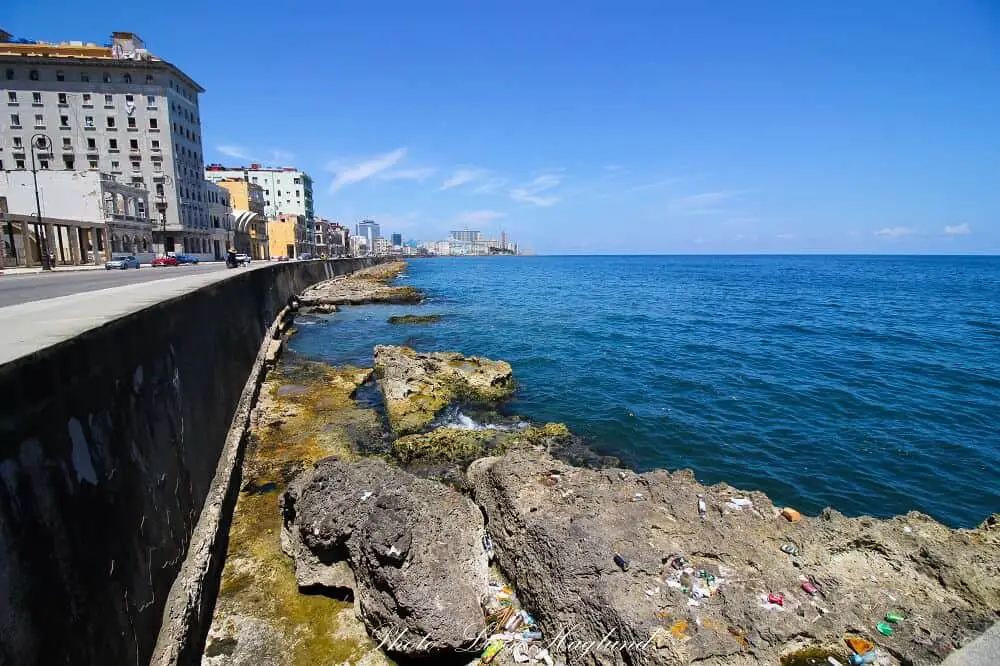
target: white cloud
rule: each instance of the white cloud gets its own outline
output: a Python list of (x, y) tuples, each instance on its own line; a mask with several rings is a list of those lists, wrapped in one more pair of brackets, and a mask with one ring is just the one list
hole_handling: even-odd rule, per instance
[(966, 223), (952, 226), (945, 226), (943, 230), (944, 234), (953, 236), (958, 235), (967, 235), (971, 233), (971, 227)]
[(527, 183), (519, 187), (511, 189), (509, 193), (510, 199), (543, 207), (548, 207), (560, 201), (560, 197), (542, 194), (558, 186), (561, 182), (561, 176), (551, 173), (539, 176)]
[(680, 208), (697, 208), (722, 202), (737, 196), (743, 193), (742, 191), (713, 191), (676, 198), (671, 201), (672, 206)]
[(336, 174), (330, 187), (331, 191), (337, 191), (345, 186), (358, 183), (367, 180), (392, 167), (404, 159), (406, 155), (407, 149), (403, 147), (387, 153), (375, 156), (347, 166), (337, 163), (331, 163), (327, 168)]
[(432, 167), (425, 167), (423, 168), (399, 169), (384, 171), (376, 175), (376, 179), (385, 181), (402, 180), (411, 180), (422, 181), (427, 179), (434, 175), (437, 170)]
[(219, 145), (216, 147), (219, 152), (229, 157), (245, 160), (253, 160), (254, 158), (250, 156), (246, 148), (236, 145), (226, 144), (224, 145)]
[(494, 194), (501, 190), (505, 186), (507, 181), (503, 178), (497, 177), (493, 177), (488, 179), (474, 189), (472, 193), (479, 194)]
[(491, 210), (478, 210), (476, 211), (468, 211), (457, 216), (456, 220), (461, 223), (476, 224), (485, 224), (498, 219), (505, 217), (507, 213)]
[(441, 184), (440, 190), (445, 190), (467, 184), (482, 178), (486, 174), (482, 169), (462, 168), (454, 171), (453, 175)]
[(878, 230), (875, 234), (876, 236), (894, 238), (907, 236), (916, 233), (915, 229), (909, 227), (897, 226), (898, 227), (885, 228)]
[(294, 153), (280, 149), (272, 149), (268, 151), (266, 156), (255, 155), (254, 151), (243, 146), (228, 144), (223, 144), (216, 147), (219, 152), (226, 156), (250, 162), (255, 162), (268, 163), (282, 165), (290, 165), (294, 160)]

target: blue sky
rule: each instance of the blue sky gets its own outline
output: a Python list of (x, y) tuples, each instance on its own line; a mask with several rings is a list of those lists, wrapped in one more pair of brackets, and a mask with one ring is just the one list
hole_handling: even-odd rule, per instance
[(541, 253), (772, 252), (1000, 252), (1000, 5), (990, 0), (845, 0), (726, 2), (541, 0), (312, 2), (133, 3), (112, 15), (75, 2), (7, 0), (1, 26), (16, 35), (35, 39), (105, 41), (112, 30), (138, 31), (152, 52), (178, 65), (203, 85), (202, 112), (206, 160), (234, 164), (256, 161), (297, 165), (314, 175), (317, 214), (350, 223), (373, 216), (389, 231), (420, 239), (443, 238), (450, 228), (505, 229), (517, 240)]

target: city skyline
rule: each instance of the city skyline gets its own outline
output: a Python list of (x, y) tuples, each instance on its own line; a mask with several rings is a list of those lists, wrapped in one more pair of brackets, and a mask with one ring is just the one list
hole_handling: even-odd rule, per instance
[[(313, 8), (310, 22), (297, 13), (268, 18), (268, 32), (297, 36), (295, 54), (276, 49), (250, 49), (244, 66), (268, 83), (268, 94), (253, 106), (235, 103), (251, 92), (225, 59), (209, 57), (202, 45), (210, 42), (218, 54), (245, 48), (242, 35), (215, 29), (228, 18), (222, 8), (181, 3), (168, 15), (138, 6), (124, 27), (59, 0), (44, 21), (27, 5), (12, 7), (3, 27), (19, 36), (56, 42), (68, 38), (104, 42), (110, 29), (134, 29), (159, 54), (195, 78), (208, 91), (201, 98), (205, 162), (295, 165), (315, 178), (316, 213), (349, 225), (368, 216), (410, 237), (442, 238), (459, 225), (504, 229), (541, 253), (963, 253), (1000, 251), (1000, 208), (989, 166), (1000, 145), (993, 127), (1000, 91), (984, 83), (1000, 74), (999, 15), (987, 5), (969, 3), (867, 6), (863, 15), (849, 7), (778, 3), (764, 7), (729, 5), (721, 13), (674, 3), (642, 3), (616, 11), (588, 2), (569, 18), (551, 8), (487, 7), (476, 18), (452, 12), (447, 2), (429, 8), (391, 2), (379, 8)], [(295, 67), (293, 61), (353, 63), (334, 72)], [(348, 57), (376, 39), (387, 46), (359, 61)], [(317, 103), (295, 108), (295, 122), (280, 122), (306, 92)], [(608, 233), (624, 223), (636, 233)]]

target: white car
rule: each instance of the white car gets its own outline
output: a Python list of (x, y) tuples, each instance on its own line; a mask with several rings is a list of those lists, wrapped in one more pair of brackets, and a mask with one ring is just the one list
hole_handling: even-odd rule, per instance
[(244, 253), (237, 253), (236, 256), (236, 261), (241, 265), (249, 265), (251, 262), (251, 258), (248, 254)]

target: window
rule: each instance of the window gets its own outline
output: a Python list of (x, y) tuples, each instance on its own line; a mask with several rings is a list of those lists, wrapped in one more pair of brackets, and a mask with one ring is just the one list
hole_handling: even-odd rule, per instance
[(110, 128), (115, 128), (116, 126), (116, 122), (114, 117), (112, 116), (107, 116), (106, 119), (107, 127)]
[(57, 81), (65, 81), (65, 75), (63, 71), (57, 71), (56, 73), (56, 77)]
[(164, 187), (162, 183), (156, 183), (155, 190), (157, 196), (164, 196)]
[(160, 149), (160, 144), (159, 140), (151, 140), (151, 149), (155, 151), (159, 151)]
[(49, 161), (46, 159), (43, 159), (39, 160), (39, 165), (40, 169), (47, 170), (49, 169)]
[(136, 119), (133, 117), (128, 117), (127, 120), (127, 127), (131, 129), (135, 129), (136, 127)]
[(299, 177), (295, 177), (293, 182), (295, 183), (293, 184), (301, 184), (301, 180), (303, 180)]
[(12, 91), (8, 91), (8, 102), (11, 103), (17, 103), (17, 96), (16, 92)]
[(125, 101), (128, 103), (134, 103), (134, 96), (128, 93), (125, 97)]
[(132, 83), (132, 77), (130, 74), (126, 73), (123, 78), (125, 83), (130, 84)]
[(154, 95), (147, 95), (147, 106), (150, 107), (155, 107), (156, 105), (156, 96)]
[(281, 192), (279, 189), (277, 192), (277, 196), (279, 197), (281, 196)]
[(90, 169), (94, 170), (98, 169), (98, 160), (94, 159), (90, 159), (89, 158), (88, 163)]
[(63, 148), (70, 148), (72, 142), (70, 137), (63, 137), (62, 142), (63, 144)]
[(67, 115), (61, 115), (60, 118), (60, 127), (64, 128), (69, 127), (69, 116)]
[(102, 74), (103, 82), (106, 83), (110, 83), (112, 82), (112, 78), (110, 74), (106, 72)]
[(81, 73), (80, 78), (81, 76), (81, 82), (89, 82), (90, 78), (88, 73)]
[(39, 80), (39, 74), (38, 70), (30, 70), (29, 76), (30, 80), (36, 81)]
[(44, 116), (41, 114), (35, 114), (34, 119), (34, 126), (37, 128), (45, 128)]
[(63, 157), (64, 165), (65, 170), (73, 170), (75, 163), (75, 159), (72, 155), (68, 155)]
[(32, 95), (32, 103), (38, 105), (42, 104), (42, 96), (40, 92), (34, 92)]
[(96, 150), (96, 139), (92, 138), (87, 138), (87, 148), (90, 150)]
[(147, 84), (152, 84), (154, 83), (154, 79), (153, 75), (147, 74), (145, 78), (146, 85)]
[(58, 93), (58, 103), (61, 105), (65, 105), (68, 103), (67, 100), (67, 94), (65, 93)]
[(17, 149), (23, 148), (22, 139), (22, 138), (18, 136), (13, 136), (15, 137), (12, 137), (13, 146), (16, 150)]
[(131, 166), (134, 171), (142, 170), (141, 169), (141, 162), (137, 160), (132, 160), (131, 162)]
[(295, 190), (295, 195), (296, 197), (300, 197), (300, 192), (299, 190)]
[(94, 123), (94, 118), (95, 117), (87, 115), (89, 116), (85, 116), (85, 126), (89, 128), (93, 128), (95, 126)]
[(92, 106), (92, 98), (91, 94), (87, 93), (82, 94), (82, 102), (84, 106)]
[(109, 139), (108, 143), (109, 147), (109, 150), (116, 151), (118, 150), (118, 144), (117, 139)]
[(13, 80), (15, 77), (15, 73), (13, 69), (6, 69), (6, 80)]
[(139, 148), (137, 139), (131, 139), (130, 142), (130, 149), (132, 150), (136, 150), (136, 152)]
[(18, 169), (25, 169), (25, 160), (23, 159), (16, 159), (15, 162), (15, 168)]
[(113, 96), (110, 94), (105, 94), (104, 97), (104, 102), (106, 107), (114, 106), (113, 105)]
[(265, 189), (264, 191), (265, 195), (269, 195), (269, 189)]
[(251, 180), (253, 183), (257, 183), (258, 182), (258, 178), (257, 176), (253, 176), (251, 179)]
[(112, 170), (120, 170), (120, 163), (117, 161), (111, 161), (111, 166)]

